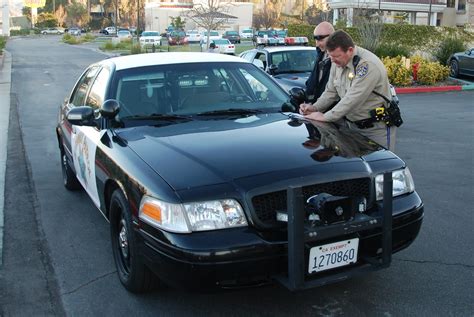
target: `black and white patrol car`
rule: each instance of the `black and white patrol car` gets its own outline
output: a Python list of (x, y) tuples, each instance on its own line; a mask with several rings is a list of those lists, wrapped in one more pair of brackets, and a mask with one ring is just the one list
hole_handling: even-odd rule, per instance
[(111, 58), (89, 66), (81, 76), (60, 109), (56, 130), (65, 188), (71, 190), (83, 188), (110, 224), (113, 254), (120, 281), (130, 292), (148, 291), (154, 280), (185, 287), (232, 287), (278, 280), (294, 289), (297, 281), (326, 283), (338, 281), (362, 268), (387, 266), (392, 253), (407, 248), (417, 236), (423, 219), (423, 204), (415, 189), (408, 167), (400, 158), (373, 142), (340, 126), (306, 121), (287, 110), (293, 109), (288, 94), (258, 67), (237, 57), (204, 53), (157, 53)]
[(240, 57), (253, 63), (267, 72), (287, 91), (294, 87), (304, 88), (305, 84), (313, 69), (316, 58), (317, 52), (315, 47), (303, 46), (262, 46), (240, 53)]

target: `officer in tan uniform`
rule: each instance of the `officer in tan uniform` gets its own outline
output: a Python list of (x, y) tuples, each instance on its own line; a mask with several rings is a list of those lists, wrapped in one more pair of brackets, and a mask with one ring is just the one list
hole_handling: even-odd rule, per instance
[[(328, 83), (325, 91), (314, 105), (305, 103), (300, 105), (300, 113), (309, 119), (321, 121), (334, 122), (345, 119), (349, 127), (368, 137), (393, 151), (395, 147), (396, 127), (387, 125), (384, 121), (375, 121), (374, 112), (376, 108), (388, 106), (386, 100), (378, 95), (374, 91), (390, 99), (391, 95), (386, 69), (380, 59), (368, 50), (355, 46), (350, 35), (339, 29), (329, 37), (326, 46), (328, 52), (332, 62)], [(331, 109), (327, 109), (336, 102), (338, 103)]]

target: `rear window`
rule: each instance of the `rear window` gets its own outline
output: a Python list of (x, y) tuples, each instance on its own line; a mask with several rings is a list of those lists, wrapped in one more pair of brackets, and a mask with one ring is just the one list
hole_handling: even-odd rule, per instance
[(239, 32), (233, 31), (229, 31), (225, 33), (227, 33), (227, 35), (236, 35), (237, 37), (238, 33)]

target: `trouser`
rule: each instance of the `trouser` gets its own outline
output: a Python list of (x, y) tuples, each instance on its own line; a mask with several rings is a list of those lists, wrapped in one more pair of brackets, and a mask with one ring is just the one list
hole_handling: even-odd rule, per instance
[(357, 125), (350, 121), (346, 121), (346, 122), (350, 129), (354, 130), (363, 135), (371, 139), (377, 143), (388, 149), (393, 152), (395, 151), (396, 135), (397, 126), (386, 127), (388, 126), (383, 122), (373, 122), (374, 127), (363, 129), (358, 128)]

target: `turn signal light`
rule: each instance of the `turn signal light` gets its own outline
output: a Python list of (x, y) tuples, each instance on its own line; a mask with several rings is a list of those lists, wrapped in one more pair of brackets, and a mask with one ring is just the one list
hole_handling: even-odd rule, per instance
[(145, 203), (142, 208), (142, 210), (143, 214), (161, 223), (162, 221), (162, 213), (160, 208), (156, 205), (148, 203)]

